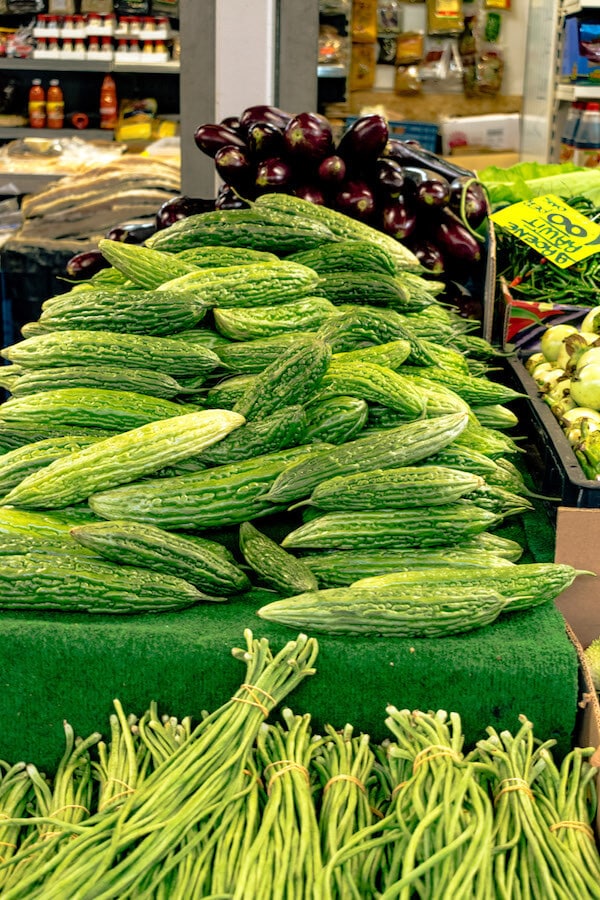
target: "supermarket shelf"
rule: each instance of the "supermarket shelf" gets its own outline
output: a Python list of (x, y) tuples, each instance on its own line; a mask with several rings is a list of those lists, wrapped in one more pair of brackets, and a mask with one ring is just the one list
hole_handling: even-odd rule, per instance
[(0, 140), (7, 140), (25, 138), (37, 138), (52, 139), (70, 137), (77, 137), (81, 139), (93, 141), (98, 140), (113, 140), (113, 131), (101, 129), (77, 129), (73, 128), (67, 129), (57, 129), (22, 127), (10, 127), (0, 127)]
[(559, 83), (556, 88), (556, 99), (563, 101), (590, 100), (596, 99), (600, 100), (600, 84), (595, 84), (591, 85), (585, 84), (561, 84)]
[(175, 60), (159, 63), (134, 62), (130, 63), (116, 62), (112, 60), (76, 60), (43, 58), (39, 59), (30, 58), (24, 59), (0, 58), (0, 70), (8, 70), (12, 72), (23, 71), (65, 71), (102, 72), (153, 74), (179, 74), (180, 64)]
[(600, 9), (600, 0), (565, 0), (562, 6), (562, 12), (566, 15), (576, 14), (586, 10)]
[(343, 78), (347, 77), (347, 67), (340, 65), (319, 65), (317, 68), (317, 74), (318, 78)]

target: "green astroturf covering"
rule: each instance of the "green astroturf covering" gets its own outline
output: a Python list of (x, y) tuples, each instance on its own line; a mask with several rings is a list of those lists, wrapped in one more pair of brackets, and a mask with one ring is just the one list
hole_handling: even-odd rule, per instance
[[(120, 698), (126, 713), (142, 714), (155, 699), (162, 713), (197, 718), (202, 709), (212, 710), (228, 699), (244, 679), (244, 666), (230, 656), (231, 647), (244, 645), (243, 628), (251, 627), (255, 637), (267, 637), (276, 651), (297, 632), (259, 619), (254, 612), (274, 595), (254, 590), (246, 599), (170, 613), (110, 617), (105, 615), (0, 613), (1, 688), (0, 693), (0, 758), (13, 762), (27, 760), (52, 773), (64, 749), (63, 719), (69, 721), (78, 735), (85, 736), (98, 729), (107, 737), (113, 697)], [(443, 709), (460, 712), (468, 744), (483, 736), (486, 725), (516, 730), (520, 713), (532, 719), (538, 737), (555, 737), (562, 752), (569, 748), (574, 728), (578, 697), (576, 652), (565, 634), (563, 619), (551, 603), (535, 609), (504, 616), (494, 624), (459, 637), (409, 640), (318, 636), (320, 648), (316, 674), (301, 685), (287, 701), (296, 713), (310, 712), (316, 731), (327, 721), (339, 728), (348, 722), (378, 741), (388, 736), (384, 724), (386, 704), (419, 709)]]

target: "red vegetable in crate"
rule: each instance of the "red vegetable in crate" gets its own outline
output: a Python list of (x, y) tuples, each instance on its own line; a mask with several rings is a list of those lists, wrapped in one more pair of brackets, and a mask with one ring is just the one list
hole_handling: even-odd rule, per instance
[(320, 181), (327, 185), (332, 185), (342, 183), (346, 176), (346, 164), (340, 156), (334, 154), (323, 159), (320, 163), (318, 169), (318, 177)]
[(191, 198), (183, 195), (168, 200), (160, 206), (156, 216), (156, 225), (157, 229), (162, 229), (167, 227), (177, 221), (188, 216), (209, 211), (215, 208), (215, 200)]
[(66, 273), (69, 278), (80, 280), (86, 280), (101, 270), (110, 266), (110, 264), (99, 250), (91, 250), (87, 251), (83, 251), (71, 257), (66, 264)]
[(245, 143), (242, 137), (232, 129), (222, 124), (205, 123), (197, 127), (194, 135), (194, 139), (197, 146), (203, 153), (210, 157), (214, 158), (219, 149), (226, 146), (233, 146), (245, 148)]
[(418, 218), (414, 208), (410, 206), (401, 195), (395, 199), (391, 199), (383, 209), (381, 215), (382, 230), (398, 240), (403, 240), (411, 235), (416, 230)]
[(487, 195), (484, 186), (472, 176), (457, 176), (450, 183), (450, 199), (449, 204), (452, 210), (458, 215), (461, 220), (466, 220), (473, 228), (477, 228), (485, 219), (488, 213)]
[(247, 132), (246, 138), (249, 154), (256, 160), (260, 160), (268, 158), (280, 157), (284, 154), (286, 146), (284, 136), (281, 129), (267, 122), (257, 122), (250, 127)]
[(450, 198), (450, 185), (447, 179), (430, 169), (407, 166), (402, 166), (404, 176), (407, 195), (414, 199), (417, 205), (423, 207), (444, 207), (448, 205)]
[(389, 138), (389, 130), (387, 121), (383, 116), (376, 114), (370, 114), (358, 118), (347, 127), (339, 141), (337, 152), (345, 161), (357, 166), (373, 161), (382, 155)]
[(288, 121), (292, 118), (292, 114), (272, 105), (253, 105), (245, 109), (240, 116), (240, 126), (243, 134), (247, 134), (250, 128), (257, 123), (268, 123), (282, 130), (284, 129)]
[(478, 262), (481, 258), (481, 246), (477, 239), (472, 235), (451, 210), (446, 208), (437, 210), (429, 225), (428, 233), (433, 242), (439, 246), (448, 264), (455, 262), (465, 263)]
[(259, 193), (275, 191), (284, 191), (291, 187), (293, 174), (291, 166), (284, 160), (277, 158), (263, 160), (258, 164), (256, 174), (255, 185)]
[(334, 146), (331, 124), (326, 117), (318, 113), (304, 112), (295, 116), (287, 123), (284, 133), (284, 137), (287, 150), (291, 158), (303, 161), (318, 162), (333, 154)]
[(336, 193), (334, 205), (337, 210), (352, 217), (363, 221), (371, 219), (375, 211), (376, 207), (374, 193), (370, 187), (366, 182), (358, 180), (349, 180), (343, 184), (338, 192)]
[(214, 158), (216, 170), (225, 183), (242, 192), (255, 180), (255, 166), (251, 161), (247, 150), (236, 146), (225, 146), (218, 150)]

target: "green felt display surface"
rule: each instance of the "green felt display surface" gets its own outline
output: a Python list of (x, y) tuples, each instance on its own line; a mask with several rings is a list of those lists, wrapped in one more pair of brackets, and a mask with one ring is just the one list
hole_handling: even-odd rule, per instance
[[(244, 666), (229, 653), (234, 646), (244, 646), (243, 629), (251, 626), (255, 637), (268, 637), (276, 650), (297, 632), (259, 620), (254, 611), (273, 595), (256, 593), (244, 600), (169, 613), (124, 617), (4, 612), (0, 614), (0, 722), (0, 757), (11, 762), (26, 760), (52, 772), (64, 750), (63, 718), (82, 736), (99, 729), (106, 736), (113, 698), (118, 696), (126, 711), (141, 715), (152, 699), (158, 702), (160, 711), (180, 717), (210, 710), (226, 701), (244, 678)], [(384, 726), (385, 704), (414, 708), (451, 710), (461, 713), (467, 743), (481, 738), (487, 725), (514, 730), (521, 712), (533, 720), (537, 735), (556, 738), (563, 753), (570, 747), (577, 712), (578, 672), (576, 652), (567, 637), (562, 617), (551, 603), (529, 611), (506, 615), (492, 625), (465, 635), (435, 639), (387, 639), (320, 636), (316, 675), (304, 682), (288, 700), (295, 712), (311, 712), (315, 730), (327, 721), (338, 728), (349, 722), (379, 741), (388, 735)]]

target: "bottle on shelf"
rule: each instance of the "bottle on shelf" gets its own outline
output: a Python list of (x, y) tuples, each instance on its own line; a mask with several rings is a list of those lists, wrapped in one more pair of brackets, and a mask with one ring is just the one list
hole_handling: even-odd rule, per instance
[(28, 104), (28, 115), (30, 128), (44, 128), (46, 125), (46, 98), (45, 91), (42, 85), (41, 79), (35, 78), (32, 82), (29, 93)]
[(63, 92), (58, 79), (51, 79), (47, 94), (46, 105), (47, 128), (52, 128), (59, 129), (63, 127), (64, 119), (64, 99)]
[(574, 156), (573, 160), (576, 165), (593, 168), (600, 165), (600, 102), (592, 101), (585, 104), (574, 143)]
[(575, 149), (575, 140), (578, 128), (581, 118), (584, 104), (580, 101), (574, 101), (570, 106), (568, 110), (562, 135), (561, 134), (559, 159), (560, 163), (573, 162)]
[(115, 129), (117, 122), (117, 99), (116, 86), (114, 80), (111, 75), (106, 75), (103, 80), (100, 93), (100, 127), (103, 129)]

